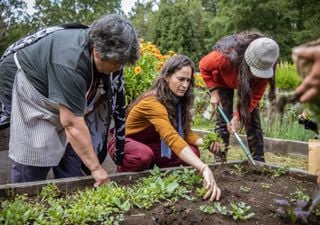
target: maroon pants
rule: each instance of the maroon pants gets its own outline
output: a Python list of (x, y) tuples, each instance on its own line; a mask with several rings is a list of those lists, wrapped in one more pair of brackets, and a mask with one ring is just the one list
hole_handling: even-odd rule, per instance
[[(133, 136), (127, 137), (125, 141), (124, 158), (123, 165), (117, 167), (117, 172), (126, 172), (141, 171), (145, 170), (150, 169), (155, 165), (161, 168), (178, 166), (187, 164), (183, 162), (173, 151), (170, 159), (166, 157), (161, 157), (161, 147), (160, 136), (155, 130), (153, 126), (152, 126)], [(112, 159), (114, 155), (115, 140), (113, 137), (108, 146), (108, 151)], [(194, 146), (190, 145), (191, 148), (196, 155), (200, 158), (200, 152), (198, 148)]]

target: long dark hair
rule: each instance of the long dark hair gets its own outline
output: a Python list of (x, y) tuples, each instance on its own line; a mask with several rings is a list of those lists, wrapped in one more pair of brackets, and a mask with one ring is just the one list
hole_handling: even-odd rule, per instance
[[(229, 58), (232, 63), (238, 68), (238, 88), (237, 94), (238, 96), (237, 109), (240, 115), (240, 126), (248, 127), (250, 123), (251, 119), (250, 108), (252, 83), (251, 81), (254, 76), (251, 72), (249, 67), (245, 60), (244, 55), (245, 51), (250, 43), (256, 39), (267, 36), (257, 31), (246, 31), (238, 34), (232, 35), (224, 38), (217, 42), (213, 49), (220, 52), (225, 56)], [(275, 99), (275, 76), (272, 76), (272, 78), (268, 79), (270, 87), (268, 96), (268, 100), (272, 103)], [(274, 68), (274, 74), (275, 72), (275, 66)]]
[(143, 99), (150, 96), (156, 96), (157, 100), (163, 104), (166, 108), (169, 116), (170, 121), (177, 130), (178, 126), (177, 121), (177, 99), (178, 97), (173, 94), (169, 87), (166, 79), (172, 76), (176, 72), (183, 68), (183, 67), (188, 66), (192, 69), (192, 74), (189, 86), (184, 96), (180, 98), (180, 102), (182, 106), (182, 113), (183, 129), (184, 133), (191, 128), (191, 123), (192, 119), (191, 112), (191, 108), (193, 107), (194, 99), (194, 64), (192, 60), (188, 57), (184, 55), (179, 55), (171, 57), (167, 60), (158, 75), (151, 88), (147, 91), (141, 95), (130, 105), (128, 109), (128, 114), (131, 109)]

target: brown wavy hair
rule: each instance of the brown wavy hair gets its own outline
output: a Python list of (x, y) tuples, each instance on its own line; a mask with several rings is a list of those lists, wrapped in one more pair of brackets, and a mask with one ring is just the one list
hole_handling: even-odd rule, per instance
[[(225, 56), (229, 58), (232, 63), (238, 68), (238, 88), (237, 94), (238, 96), (237, 109), (240, 115), (240, 127), (248, 127), (250, 123), (251, 119), (250, 108), (252, 83), (251, 81), (255, 76), (251, 72), (249, 67), (245, 60), (244, 55), (245, 51), (250, 43), (256, 39), (267, 36), (259, 32), (255, 31), (246, 31), (232, 36), (236, 43), (231, 46), (232, 51), (230, 51), (230, 45), (229, 48), (224, 48), (218, 45), (217, 46), (216, 50), (222, 52)], [(268, 79), (270, 87), (268, 96), (268, 100), (272, 103), (275, 99), (275, 65), (274, 67), (274, 74), (272, 78)]]
[[(192, 119), (191, 110), (193, 106), (194, 100), (194, 73), (195, 69), (194, 62), (188, 57), (184, 55), (178, 55), (172, 57), (167, 60), (162, 68), (153, 84), (150, 89), (138, 97), (128, 108), (128, 112), (143, 99), (150, 96), (156, 96), (157, 100), (163, 104), (166, 108), (168, 113), (170, 122), (172, 123), (174, 127), (178, 130), (177, 117), (178, 117), (177, 108), (177, 102), (179, 97), (182, 108), (182, 113), (183, 129), (184, 133), (191, 128), (191, 123)], [(175, 96), (169, 87), (166, 79), (172, 76), (176, 72), (187, 66), (191, 67), (192, 73), (190, 84), (184, 96), (180, 98), (180, 97)]]

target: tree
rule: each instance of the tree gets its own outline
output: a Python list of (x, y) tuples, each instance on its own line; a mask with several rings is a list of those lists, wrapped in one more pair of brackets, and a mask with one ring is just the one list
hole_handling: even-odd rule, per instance
[(157, 45), (161, 51), (167, 51), (172, 50), (178, 53), (189, 55), (196, 63), (202, 55), (204, 48), (203, 40), (207, 27), (202, 25), (203, 13), (201, 2), (194, 0), (162, 0), (159, 2), (158, 9), (150, 18), (148, 31), (146, 35), (146, 39), (151, 41)]
[(217, 12), (216, 16), (211, 21), (209, 26), (211, 33), (211, 38), (207, 42), (215, 43), (219, 39), (224, 36), (246, 30), (258, 30), (272, 36), (279, 43), (281, 52), (281, 58), (285, 60), (291, 60), (291, 49), (299, 43), (303, 42), (320, 34), (320, 29), (317, 24), (320, 18), (319, 13), (320, 8), (319, 1), (315, 0), (266, 0), (262, 1), (250, 0), (217, 0), (216, 8)]
[(129, 12), (129, 19), (130, 19), (137, 30), (140, 37), (145, 37), (149, 34), (148, 33), (150, 22), (150, 17), (151, 17), (153, 13), (152, 9), (155, 5), (156, 4), (155, 0), (150, 0), (146, 2), (147, 1), (141, 0), (143, 1), (137, 0), (139, 1), (136, 1), (134, 6), (131, 12)]
[(27, 7), (25, 2), (21, 0), (2, 0), (0, 3), (0, 56), (9, 45), (15, 41), (20, 38), (28, 31), (30, 27), (28, 24), (29, 16), (26, 12)]
[(49, 26), (65, 23), (72, 22), (82, 23), (88, 25), (90, 25), (94, 20), (103, 15), (107, 13), (115, 13), (123, 15), (121, 8), (121, 0), (36, 0), (34, 8), (35, 12), (33, 16), (33, 22), (34, 26), (40, 28), (40, 27)]

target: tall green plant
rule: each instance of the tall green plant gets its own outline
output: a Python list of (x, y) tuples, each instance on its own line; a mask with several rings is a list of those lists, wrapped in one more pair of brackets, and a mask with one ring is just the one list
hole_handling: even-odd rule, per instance
[(295, 65), (291, 64), (287, 62), (281, 62), (277, 67), (275, 78), (276, 78), (276, 86), (278, 89), (285, 90), (293, 90), (300, 84), (302, 79), (301, 78), (298, 74), (296, 70)]

